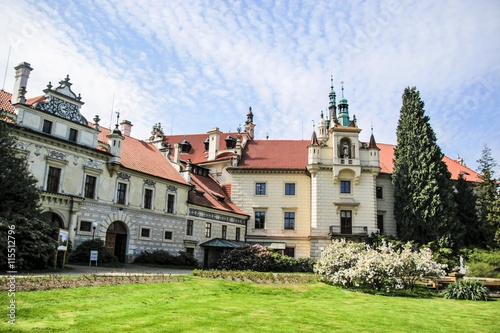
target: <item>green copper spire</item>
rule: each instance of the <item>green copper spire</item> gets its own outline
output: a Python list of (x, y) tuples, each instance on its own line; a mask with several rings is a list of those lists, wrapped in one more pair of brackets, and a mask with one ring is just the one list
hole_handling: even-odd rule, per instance
[(329, 106), (330, 107), (335, 106), (336, 104), (336, 94), (334, 90), (333, 81), (333, 74), (331, 77), (331, 90), (329, 96), (330, 101)]
[(333, 75), (331, 75), (331, 90), (329, 94), (329, 108), (328, 106), (329, 112), (329, 119), (332, 123), (333, 124), (335, 120), (336, 118), (337, 120), (336, 107), (336, 94), (334, 90), (333, 81)]
[[(342, 98), (339, 102), (338, 106), (339, 110), (339, 114), (338, 118), (341, 125), (347, 128), (350, 124), (349, 114), (348, 107), (348, 101), (344, 96), (344, 88), (342, 85)], [(340, 83), (343, 84), (343, 82)]]

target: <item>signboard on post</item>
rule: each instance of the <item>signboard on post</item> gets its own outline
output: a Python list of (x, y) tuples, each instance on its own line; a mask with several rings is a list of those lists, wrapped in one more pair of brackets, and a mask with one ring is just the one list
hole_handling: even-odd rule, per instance
[(68, 237), (68, 230), (62, 229), (59, 230), (58, 242), (58, 246), (57, 250), (60, 251), (67, 251)]
[(91, 266), (92, 261), (95, 261), (95, 264), (97, 268), (98, 252), (99, 251), (91, 251), (90, 254), (90, 259), (89, 266)]

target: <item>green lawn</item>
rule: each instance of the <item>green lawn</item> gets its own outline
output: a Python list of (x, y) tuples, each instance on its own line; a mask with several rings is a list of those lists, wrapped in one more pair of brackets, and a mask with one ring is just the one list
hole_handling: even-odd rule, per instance
[(500, 332), (500, 301), (482, 302), (447, 300), (439, 298), (423, 299), (377, 296), (350, 292), (321, 283), (303, 284), (258, 284), (188, 277), (184, 282), (149, 284), (136, 284), (75, 288), (46, 291), (16, 293), (16, 326), (8, 324), (6, 314), (9, 298), (6, 292), (0, 295), (0, 304), (3, 311), (0, 331), (29, 332), (35, 331), (100, 332), (227, 332), (329, 332), (333, 331), (352, 332)]

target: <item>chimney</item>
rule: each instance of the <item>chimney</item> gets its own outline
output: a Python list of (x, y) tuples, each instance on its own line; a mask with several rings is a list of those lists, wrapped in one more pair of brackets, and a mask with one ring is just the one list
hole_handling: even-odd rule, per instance
[(33, 69), (28, 62), (23, 62), (14, 68), (16, 71), (14, 88), (12, 94), (12, 104), (19, 103), (25, 103), (25, 99), (24, 95), (26, 92), (27, 83), (30, 73)]
[(179, 143), (175, 143), (174, 146), (174, 161), (172, 162), (179, 164), (180, 162), (180, 145)]
[(126, 120), (124, 120), (120, 123), (121, 127), (121, 131), (124, 136), (126, 136), (130, 137), (131, 131), (131, 129), (133, 125), (130, 121)]
[(219, 131), (219, 128), (215, 127), (208, 132), (209, 136), (209, 154), (208, 159), (209, 161), (217, 159), (216, 158), (216, 156), (219, 149), (220, 134), (222, 134), (223, 133)]

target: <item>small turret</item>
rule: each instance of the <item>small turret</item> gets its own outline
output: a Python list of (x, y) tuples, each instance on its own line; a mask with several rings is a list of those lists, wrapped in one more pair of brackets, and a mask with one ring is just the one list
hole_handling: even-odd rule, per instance
[(245, 123), (245, 132), (249, 134), (250, 139), (253, 139), (254, 137), (254, 129), (256, 125), (254, 124), (253, 123), (253, 116), (252, 109), (253, 108), (249, 107), (249, 111), (247, 115), (247, 120)]
[(339, 102), (338, 106), (339, 110), (339, 114), (338, 119), (341, 126), (347, 127), (349, 126), (351, 122), (349, 118), (348, 101), (344, 96), (344, 88), (342, 85), (342, 98)]
[(318, 140), (322, 141), (327, 139), (328, 135), (327, 137), (328, 129), (327, 124), (324, 118), (323, 112), (322, 110), (320, 119), (318, 122), (318, 131), (319, 135), (318, 136)]
[(119, 117), (119, 112), (115, 112), (117, 113), (117, 122), (114, 129), (111, 133), (107, 135), (108, 141), (110, 148), (110, 153), (113, 155), (107, 163), (107, 167), (110, 174), (112, 177), (120, 168), (122, 143), (125, 138), (121, 132), (118, 128), (119, 124), (118, 125)]

